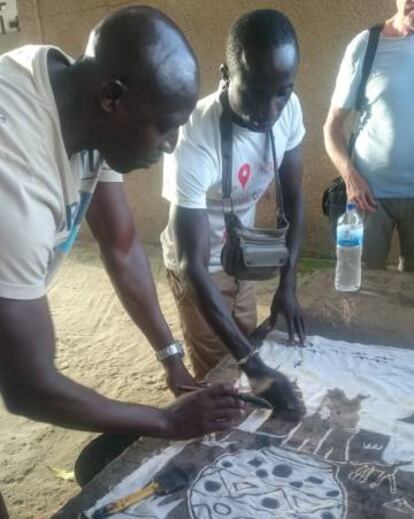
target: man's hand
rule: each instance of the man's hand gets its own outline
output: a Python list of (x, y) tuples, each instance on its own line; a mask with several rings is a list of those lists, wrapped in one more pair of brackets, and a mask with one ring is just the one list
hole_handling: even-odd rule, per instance
[(168, 387), (176, 397), (186, 392), (182, 387), (206, 388), (207, 385), (196, 381), (189, 372), (183, 362), (182, 359), (177, 356), (171, 356), (162, 363), (165, 371), (166, 381)]
[(237, 423), (241, 416), (243, 407), (242, 403), (234, 397), (238, 392), (232, 385), (226, 384), (217, 384), (205, 389), (190, 392), (178, 398), (165, 408), (166, 414), (166, 428), (164, 437), (171, 439), (184, 440), (202, 436), (209, 433), (225, 431)]
[(376, 203), (371, 190), (368, 184), (354, 167), (352, 160), (348, 153), (347, 144), (347, 139), (345, 135), (345, 123), (352, 110), (337, 107), (331, 104), (324, 126), (324, 137), (326, 150), (334, 165), (345, 181), (348, 200), (354, 202), (363, 211), (367, 213), (373, 213), (376, 209)]
[(299, 421), (305, 412), (305, 408), (302, 402), (299, 394), (293, 387), (285, 375), (278, 371), (270, 368), (255, 356), (249, 362), (245, 367), (244, 370), (249, 379), (249, 381), (252, 391), (258, 396), (265, 399), (278, 411), (282, 413), (283, 418), (289, 421)]
[(279, 314), (284, 315), (287, 325), (290, 345), (294, 343), (295, 331), (298, 337), (300, 345), (304, 346), (306, 337), (305, 330), (304, 321), (299, 303), (297, 299), (295, 287), (287, 286), (280, 287), (276, 292), (271, 305), (270, 314), (270, 324), (271, 328), (275, 327)]
[(369, 214), (376, 211), (377, 206), (371, 190), (368, 184), (364, 179), (355, 169), (343, 176), (346, 185), (347, 197), (348, 201), (354, 202), (360, 210)]

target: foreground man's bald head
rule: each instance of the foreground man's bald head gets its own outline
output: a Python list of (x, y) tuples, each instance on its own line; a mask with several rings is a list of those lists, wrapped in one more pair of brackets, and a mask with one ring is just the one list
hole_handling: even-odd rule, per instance
[[(70, 71), (71, 93), (76, 92), (83, 100), (83, 107), (77, 110), (83, 121), (82, 130), (77, 124), (77, 137), (70, 131), (71, 123), (66, 124), (70, 152), (80, 147), (94, 148), (100, 151), (111, 168), (123, 173), (138, 168), (147, 167), (158, 161), (162, 153), (172, 151), (176, 145), (178, 127), (186, 122), (196, 103), (199, 89), (199, 69), (195, 55), (182, 31), (165, 15), (156, 9), (142, 6), (130, 6), (117, 11), (101, 21), (91, 33), (85, 55), (66, 71), (60, 71), (59, 67), (51, 67), (52, 82), (59, 105), (60, 100), (64, 119), (66, 103), (62, 98), (69, 89), (60, 87), (59, 77), (53, 77), (54, 70), (63, 77)], [(70, 119), (76, 111), (72, 109), (66, 116)]]

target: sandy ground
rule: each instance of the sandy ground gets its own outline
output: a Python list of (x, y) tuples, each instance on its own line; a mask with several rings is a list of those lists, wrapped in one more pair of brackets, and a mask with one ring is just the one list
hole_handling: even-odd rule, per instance
[[(155, 405), (160, 405), (172, 398), (164, 383), (163, 372), (154, 357), (152, 350), (143, 336), (130, 320), (119, 303), (100, 261), (95, 246), (77, 246), (63, 266), (50, 292), (50, 304), (56, 330), (57, 346), (56, 362), (59, 369), (66, 375), (96, 390), (109, 397)], [(77, 484), (59, 479), (47, 467), (72, 470), (77, 455), (94, 435), (55, 427), (30, 421), (23, 418), (10, 415), (0, 400), (0, 488), (10, 510), (11, 519), (46, 519), (79, 491)], [(174, 303), (167, 285), (158, 248), (148, 249), (162, 307), (167, 320), (176, 337), (180, 334)], [(265, 305), (261, 304), (259, 310), (261, 315), (265, 315)], [(266, 300), (265, 293), (260, 299)]]
[[(163, 379), (163, 373), (144, 337), (131, 322), (120, 305), (101, 264), (95, 246), (79, 245), (63, 267), (50, 293), (51, 309), (56, 327), (57, 347), (57, 366), (63, 373), (109, 397), (161, 406), (171, 398)], [(77, 483), (60, 480), (47, 467), (53, 467), (71, 471), (78, 453), (94, 435), (57, 428), (9, 415), (0, 401), (0, 486), (11, 513), (11, 519), (46, 519), (79, 491)], [(377, 333), (385, 327), (387, 343), (402, 329), (408, 343), (414, 335), (413, 312), (414, 276), (405, 277), (386, 273), (380, 277), (380, 298), (376, 290), (379, 283), (376, 276), (366, 276), (366, 288), (356, 297), (338, 297), (333, 288), (332, 271), (319, 272), (301, 277), (301, 300), (307, 312), (316, 315), (314, 330), (320, 333), (320, 323), (337, 333), (340, 327), (355, 323), (358, 337), (367, 329)], [(158, 248), (148, 248), (162, 308), (175, 336), (180, 336), (175, 307), (167, 285)], [(265, 318), (272, 293), (271, 285), (261, 284), (258, 291), (259, 319)]]

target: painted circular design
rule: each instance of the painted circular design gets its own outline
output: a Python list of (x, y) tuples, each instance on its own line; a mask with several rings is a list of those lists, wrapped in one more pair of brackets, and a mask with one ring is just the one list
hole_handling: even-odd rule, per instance
[(241, 450), (237, 452), (225, 453), (201, 470), (188, 491), (188, 508), (191, 519), (207, 518), (212, 519), (274, 519), (277, 510), (277, 516), (286, 519), (297, 519), (302, 516), (308, 519), (344, 519), (346, 506), (343, 488), (336, 477), (336, 467), (327, 461), (316, 458), (306, 453), (292, 451), (272, 446), (254, 450)]

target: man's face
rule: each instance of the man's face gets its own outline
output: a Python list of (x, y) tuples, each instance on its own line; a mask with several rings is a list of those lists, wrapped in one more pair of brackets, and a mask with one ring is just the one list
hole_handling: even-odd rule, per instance
[(187, 121), (196, 104), (197, 94), (190, 94), (178, 97), (157, 95), (153, 93), (149, 94), (127, 90), (118, 103), (117, 109), (107, 116), (107, 121), (100, 144), (99, 149), (108, 165), (113, 169), (121, 173), (127, 173), (134, 169), (145, 169), (158, 162), (164, 152), (171, 153), (176, 146), (179, 127)]
[(229, 101), (233, 110), (252, 130), (265, 131), (272, 127), (280, 116), (293, 90), (297, 71), (298, 61), (297, 48), (292, 44), (287, 44), (277, 48), (273, 48), (264, 53), (261, 49), (246, 49), (242, 57), (242, 63), (237, 68), (229, 71)]
[(396, 4), (397, 6), (397, 12), (399, 17), (403, 23), (405, 27), (413, 31), (414, 31), (414, 0), (397, 0)]

